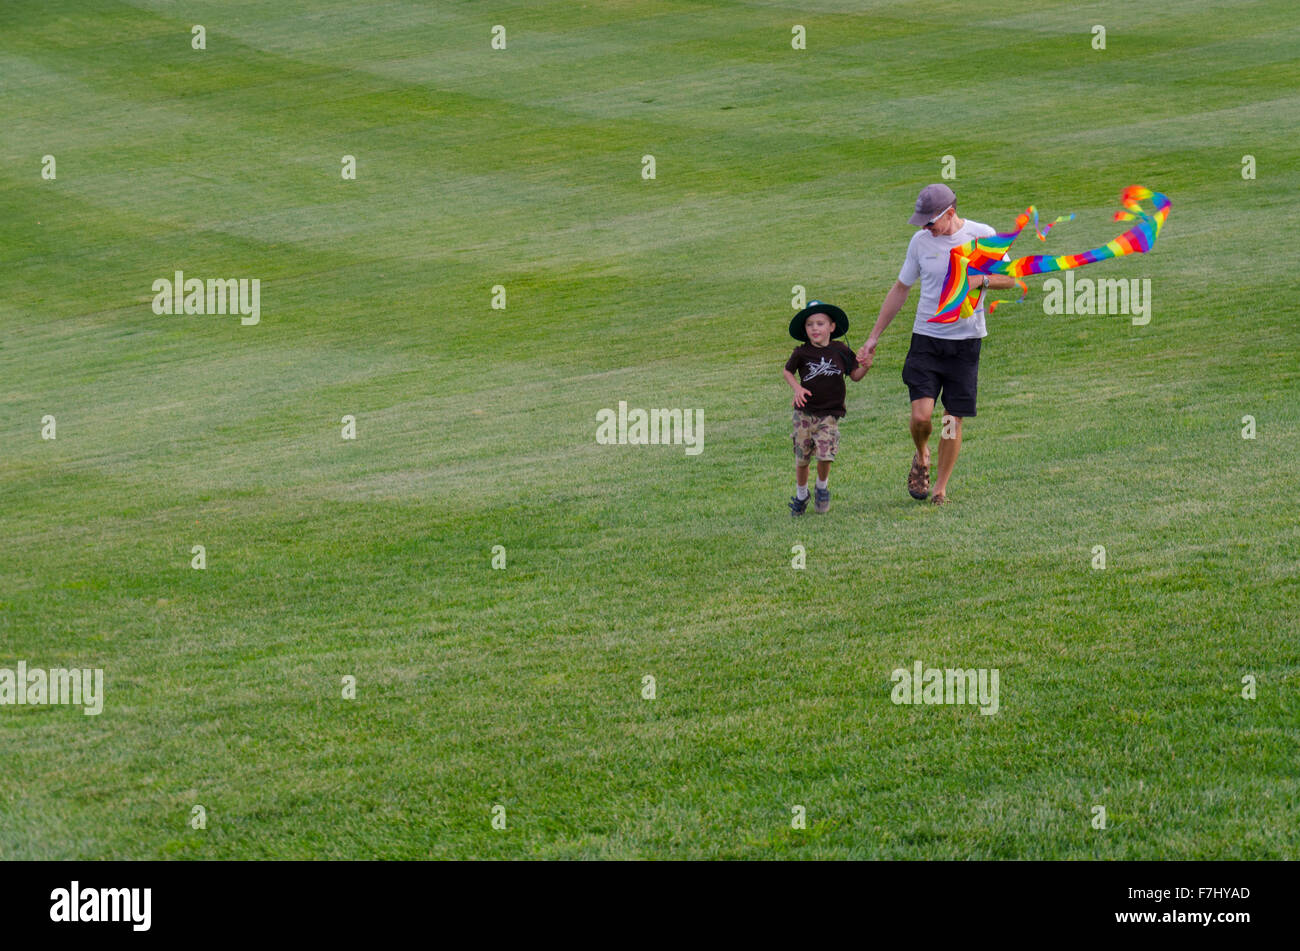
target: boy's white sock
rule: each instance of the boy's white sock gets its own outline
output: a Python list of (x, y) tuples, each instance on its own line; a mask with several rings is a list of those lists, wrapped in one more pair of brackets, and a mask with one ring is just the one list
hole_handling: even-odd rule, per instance
[(818, 479), (816, 482), (816, 486), (818, 489), (825, 490), (828, 486), (827, 480)]
[(809, 495), (809, 491), (806, 485), (796, 485), (796, 498), (800, 500), (806, 499)]

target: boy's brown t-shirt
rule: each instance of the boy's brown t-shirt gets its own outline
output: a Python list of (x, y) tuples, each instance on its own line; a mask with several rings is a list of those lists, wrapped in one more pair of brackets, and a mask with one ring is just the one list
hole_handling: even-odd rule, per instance
[(843, 417), (846, 412), (845, 403), (846, 389), (844, 377), (858, 366), (855, 352), (841, 341), (833, 340), (824, 347), (818, 347), (810, 343), (801, 345), (795, 348), (785, 367), (787, 371), (798, 374), (802, 386), (809, 390), (811, 395), (807, 397), (801, 411), (809, 415)]

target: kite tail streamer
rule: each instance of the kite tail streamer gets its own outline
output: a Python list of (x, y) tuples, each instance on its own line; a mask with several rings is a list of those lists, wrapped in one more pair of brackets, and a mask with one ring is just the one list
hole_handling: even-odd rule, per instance
[[(953, 248), (936, 315), (927, 322), (950, 323), (972, 315), (982, 292), (969, 289), (969, 275), (1003, 274), (1013, 277), (1023, 292), (1018, 301), (993, 301), (988, 308), (990, 315), (1000, 303), (1019, 303), (1027, 297), (1028, 286), (1019, 279), (1027, 275), (1070, 269), (1134, 253), (1145, 253), (1153, 246), (1168, 216), (1171, 202), (1165, 195), (1137, 185), (1130, 185), (1122, 191), (1121, 202), (1125, 210), (1114, 213), (1114, 221), (1134, 220), (1138, 223), (1105, 245), (1078, 254), (1057, 256), (1039, 255), (1005, 260), (1009, 247), (1031, 220), (1038, 238), (1042, 241), (1055, 224), (1073, 219), (1075, 215), (1062, 216), (1040, 229), (1036, 206), (1031, 206), (1017, 218), (1012, 231), (974, 240)], [(1149, 214), (1142, 209), (1141, 202), (1149, 197), (1152, 201), (1155, 211)]]
[(1021, 297), (1014, 301), (1002, 300), (996, 300), (988, 303), (987, 308), (987, 312), (990, 316), (995, 312), (999, 305), (1006, 303), (1019, 303), (1024, 301), (1028, 295), (1028, 285), (1022, 280), (1016, 277), (1015, 283), (1021, 290)]
[[(1074, 213), (1056, 218), (1053, 222), (1040, 229), (1038, 221), (1038, 215), (1036, 207), (1031, 205), (1027, 212), (1032, 212), (1034, 226), (1037, 236), (1040, 240), (1045, 241), (1047, 233), (1057, 224), (1066, 221), (1073, 220), (1076, 216)], [(1015, 231), (1019, 232), (1021, 225)], [(1018, 217), (1017, 223), (1020, 224)]]

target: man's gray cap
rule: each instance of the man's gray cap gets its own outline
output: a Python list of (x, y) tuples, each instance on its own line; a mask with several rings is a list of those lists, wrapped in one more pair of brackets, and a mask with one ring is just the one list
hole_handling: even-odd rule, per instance
[(909, 223), (914, 226), (923, 226), (943, 212), (955, 202), (955, 194), (949, 187), (943, 184), (930, 184), (921, 189), (916, 201), (915, 212), (909, 219)]

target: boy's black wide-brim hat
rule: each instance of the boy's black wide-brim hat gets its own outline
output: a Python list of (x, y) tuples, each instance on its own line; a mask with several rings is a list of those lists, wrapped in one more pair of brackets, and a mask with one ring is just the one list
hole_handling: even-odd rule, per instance
[(810, 342), (806, 330), (805, 323), (808, 317), (815, 313), (822, 313), (828, 316), (834, 323), (834, 328), (831, 334), (831, 339), (845, 335), (849, 328), (849, 321), (844, 311), (838, 307), (814, 299), (791, 319), (789, 332), (794, 339), (804, 342)]

